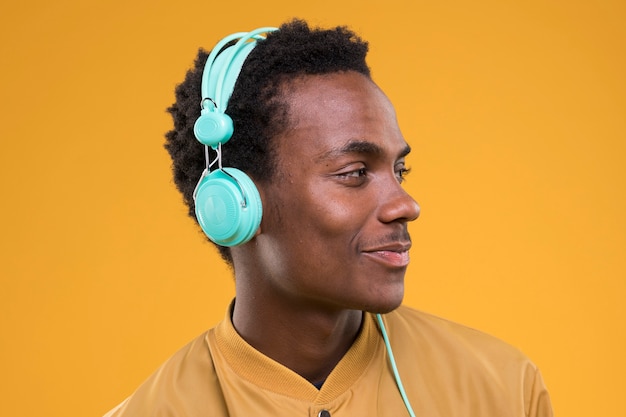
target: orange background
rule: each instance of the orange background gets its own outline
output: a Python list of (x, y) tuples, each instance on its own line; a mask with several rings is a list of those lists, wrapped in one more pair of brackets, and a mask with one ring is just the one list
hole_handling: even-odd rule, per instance
[(223, 35), (300, 17), (322, 25), (348, 24), (370, 42), (373, 76), (397, 106), (401, 127), (414, 150), (407, 187), (422, 205), (422, 217), (411, 228), (415, 244), (407, 277), (407, 304), (492, 333), (522, 349), (542, 368), (558, 416), (616, 416), (623, 412), (626, 366), (626, 183), (626, 7), (624, 1), (364, 1), (320, 0), (296, 6), (292, 0), (217, 2), (39, 0), (5, 5), (0, 16), (1, 116), (2, 240), (0, 270), (0, 393), (3, 416), (99, 416), (123, 399), (175, 350), (222, 318), (234, 290), (229, 273), (188, 217), (170, 178), (169, 159), (162, 147), (164, 133), (172, 124), (164, 109), (173, 101), (173, 88), (183, 77), (199, 45), (209, 48)]

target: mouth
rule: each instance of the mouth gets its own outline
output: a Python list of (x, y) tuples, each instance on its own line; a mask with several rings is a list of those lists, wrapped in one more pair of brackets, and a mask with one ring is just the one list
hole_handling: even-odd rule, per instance
[(397, 268), (403, 268), (408, 266), (410, 259), (409, 255), (410, 243), (398, 243), (393, 245), (365, 250), (362, 252), (367, 258), (388, 267)]

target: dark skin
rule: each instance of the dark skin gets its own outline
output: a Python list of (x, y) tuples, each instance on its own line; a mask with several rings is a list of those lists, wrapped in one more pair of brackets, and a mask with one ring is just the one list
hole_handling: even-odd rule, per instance
[(263, 220), (255, 238), (247, 244), (232, 249), (236, 282), (236, 302), (233, 314), (234, 326), (243, 338), (256, 349), (312, 382), (323, 381), (350, 347), (359, 333), (364, 311), (379, 313), (389, 312), (400, 305), (404, 292), (404, 276), (409, 260), (410, 240), (406, 224), (419, 216), (419, 205), (402, 189), (401, 182), (406, 171), (405, 157), (410, 150), (399, 129), (393, 107), (381, 90), (368, 78), (353, 71), (324, 75), (304, 76), (283, 86), (284, 95), (289, 107), (290, 126), (277, 140), (277, 172), (271, 182), (258, 184), (264, 207)]

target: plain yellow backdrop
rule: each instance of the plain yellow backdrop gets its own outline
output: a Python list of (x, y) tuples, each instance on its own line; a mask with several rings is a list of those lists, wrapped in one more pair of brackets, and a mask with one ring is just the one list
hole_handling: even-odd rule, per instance
[(624, 1), (421, 1), (321, 0), (299, 4), (286, 0), (215, 2), (37, 0), (5, 4), (0, 16), (1, 106), (2, 249), (0, 267), (0, 359), (2, 416), (99, 416), (119, 402), (175, 350), (222, 318), (234, 290), (230, 274), (188, 216), (170, 178), (170, 162), (161, 144), (171, 122), (164, 109), (173, 102), (173, 87), (182, 79), (198, 47), (210, 48), (223, 34), (279, 23), (296, 15), (321, 26), (348, 24), (370, 42), (373, 76), (395, 103), (403, 131), (413, 150), (407, 188), (422, 205), (422, 217), (410, 227), (415, 245), (407, 278), (407, 304), (494, 334), (523, 350), (542, 368), (558, 416), (623, 416), (626, 339), (626, 9)]

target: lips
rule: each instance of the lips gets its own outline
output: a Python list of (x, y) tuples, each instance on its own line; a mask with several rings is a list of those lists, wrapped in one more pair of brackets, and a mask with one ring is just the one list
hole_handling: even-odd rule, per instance
[(379, 247), (366, 250), (362, 252), (367, 258), (371, 260), (389, 267), (398, 268), (406, 267), (409, 263), (410, 259), (409, 255), (410, 243), (397, 243), (392, 245), (387, 245), (383, 247)]

